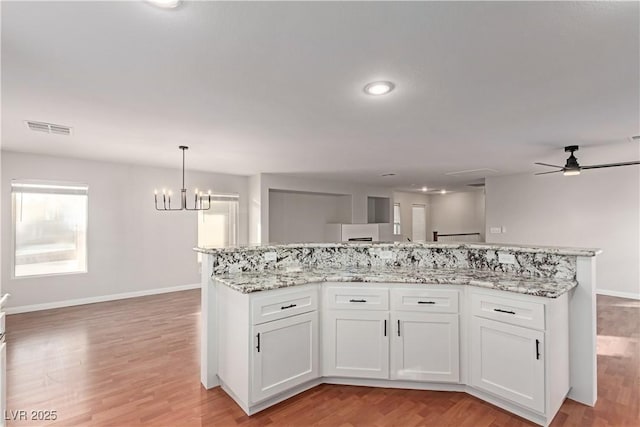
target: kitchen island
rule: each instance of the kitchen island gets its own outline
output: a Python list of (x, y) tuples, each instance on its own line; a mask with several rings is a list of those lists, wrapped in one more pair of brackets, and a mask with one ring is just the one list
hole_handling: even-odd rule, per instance
[(592, 406), (596, 399), (595, 260), (598, 250), (481, 244), (428, 243), (341, 243), (333, 244), (295, 244), (216, 249), (196, 249), (203, 253), (202, 306), (201, 382), (208, 389), (219, 385), (250, 415), (318, 384), (329, 383), (466, 392), (539, 424), (548, 426), (566, 397)]

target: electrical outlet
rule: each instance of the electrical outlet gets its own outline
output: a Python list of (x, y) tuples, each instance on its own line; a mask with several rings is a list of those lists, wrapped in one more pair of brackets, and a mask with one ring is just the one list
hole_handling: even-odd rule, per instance
[(498, 252), (498, 259), (499, 263), (504, 264), (515, 264), (516, 262), (515, 256), (514, 254)]
[(270, 262), (278, 260), (277, 259), (277, 252), (272, 251), (270, 252), (265, 252), (264, 255), (264, 259), (266, 262)]
[(393, 258), (393, 252), (388, 250), (382, 250), (384, 251), (380, 251), (379, 254), (380, 259), (388, 260)]
[(502, 231), (501, 227), (491, 227), (490, 229), (490, 233), (493, 234), (500, 234)]

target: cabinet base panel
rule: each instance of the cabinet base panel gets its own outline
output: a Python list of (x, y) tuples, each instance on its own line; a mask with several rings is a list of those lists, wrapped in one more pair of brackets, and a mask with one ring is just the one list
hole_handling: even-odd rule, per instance
[(321, 384), (326, 384), (373, 387), (455, 392), (464, 392), (541, 426), (549, 426), (556, 414), (547, 417), (543, 415), (523, 408), (493, 395), (463, 384), (431, 383), (377, 379), (367, 379), (336, 377), (321, 377), (302, 384), (282, 393), (258, 403), (250, 405), (239, 398), (226, 385), (221, 379), (220, 386), (241, 408), (246, 414), (250, 416)]
[(317, 386), (323, 383), (322, 378), (318, 378), (295, 387), (287, 391), (266, 399), (251, 406), (238, 397), (221, 381), (220, 387), (237, 403), (246, 414), (250, 416), (268, 408), (292, 397)]
[(549, 417), (527, 410), (489, 393), (467, 386), (465, 392), (481, 400), (491, 404), (539, 425), (547, 427), (556, 415), (555, 413)]
[(462, 384), (446, 383), (426, 383), (407, 381), (376, 379), (349, 378), (345, 377), (323, 377), (322, 383), (330, 384), (355, 386), (378, 387), (388, 388), (409, 389), (436, 391), (443, 391), (464, 392), (466, 387)]

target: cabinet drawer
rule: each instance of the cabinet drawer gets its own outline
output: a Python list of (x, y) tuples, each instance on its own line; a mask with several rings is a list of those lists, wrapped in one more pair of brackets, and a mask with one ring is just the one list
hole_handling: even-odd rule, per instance
[(398, 311), (413, 311), (439, 313), (458, 313), (459, 309), (459, 292), (455, 290), (417, 289), (391, 289), (390, 293), (391, 303), (391, 309)]
[(326, 287), (324, 290), (324, 301), (325, 307), (329, 309), (364, 310), (389, 310), (389, 294), (387, 288), (353, 287)]
[(284, 318), (294, 315), (317, 310), (318, 304), (318, 297), (317, 288), (296, 291), (292, 291), (281, 294), (257, 297), (252, 300), (252, 324), (256, 325), (262, 323)]
[(506, 323), (534, 329), (545, 330), (544, 304), (501, 297), (474, 293), (472, 296), (472, 313), (476, 316), (497, 320)]

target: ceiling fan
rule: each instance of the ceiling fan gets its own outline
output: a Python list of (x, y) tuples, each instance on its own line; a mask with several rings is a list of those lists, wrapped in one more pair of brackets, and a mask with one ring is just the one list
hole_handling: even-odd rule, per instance
[(580, 166), (577, 159), (574, 155), (574, 152), (578, 150), (580, 146), (574, 145), (564, 147), (564, 151), (570, 153), (570, 155), (567, 159), (564, 167), (545, 163), (537, 162), (534, 164), (551, 167), (558, 168), (558, 170), (547, 172), (536, 173), (535, 175), (541, 175), (562, 172), (564, 176), (574, 176), (580, 174), (582, 170), (603, 168), (623, 166), (634, 165), (640, 164), (640, 161), (623, 162), (617, 163), (601, 164), (585, 166)]

